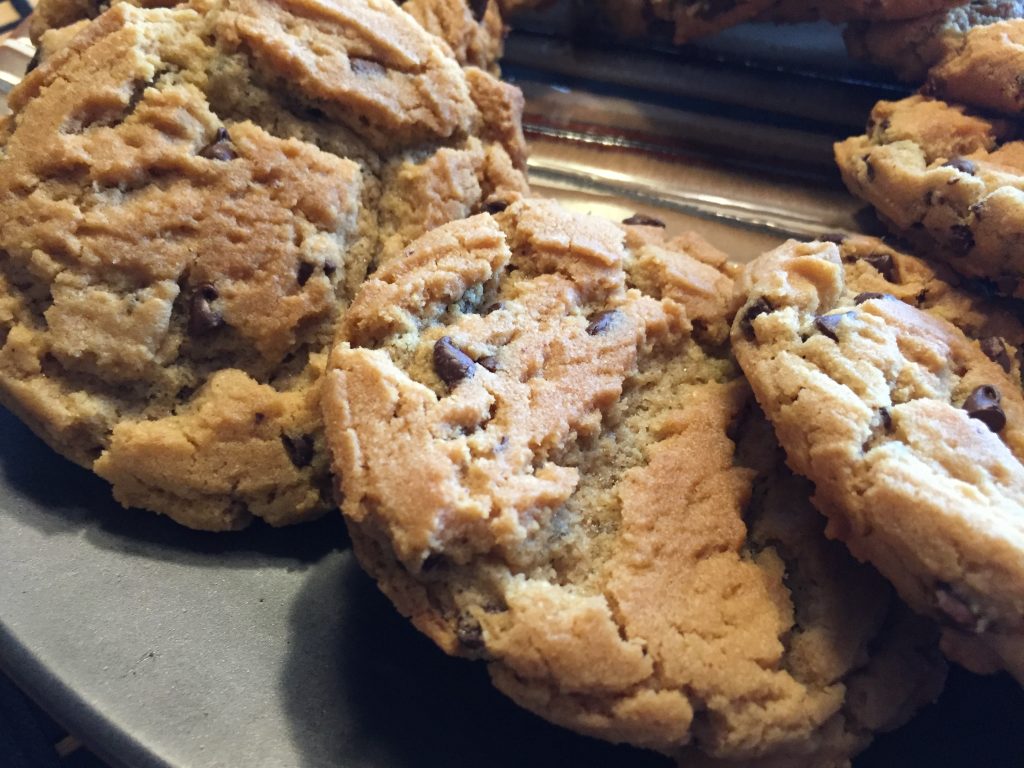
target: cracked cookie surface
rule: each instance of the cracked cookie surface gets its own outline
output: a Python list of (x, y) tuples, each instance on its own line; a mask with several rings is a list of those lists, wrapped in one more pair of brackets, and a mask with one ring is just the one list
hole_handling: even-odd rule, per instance
[(824, 522), (809, 505), (806, 485), (782, 470), (765, 421), (746, 409), (749, 394), (723, 344), (732, 310), (732, 269), (723, 256), (694, 235), (666, 241), (655, 227), (627, 227), (568, 213), (551, 202), (530, 201), (442, 227), (426, 235), (364, 284), (343, 323), (324, 383), (324, 422), (356, 555), (397, 607), (445, 651), (487, 660), (494, 684), (521, 705), (575, 731), (699, 761), (707, 757), (749, 765), (845, 765), (876, 731), (894, 726), (936, 693), (943, 674), (928, 625), (898, 614), (883, 581), (821, 535)]
[(1024, 296), (1024, 250), (1020, 246), (1024, 233), (1024, 214), (1019, 187), (1024, 161), (1024, 143), (1014, 140), (1016, 129), (1012, 122), (975, 114), (965, 108), (919, 95), (896, 102), (880, 102), (873, 110), (866, 134), (835, 144), (835, 156), (844, 181), (851, 192), (872, 205), (891, 230), (964, 275), (988, 279), (1005, 295)]
[(519, 93), (477, 69), (460, 67), (443, 46), (390, 1), (226, 0), (202, 8), (140, 9), (121, 3), (86, 25), (11, 91), (0, 149), (0, 400), (60, 452), (108, 479), (122, 504), (156, 510), (194, 528), (239, 528), (255, 516), (277, 525), (315, 517), (332, 506), (317, 399), (325, 354), (340, 313), (367, 272), (431, 226), (475, 212), (492, 193), (511, 197), (525, 191)]
[[(496, 70), (498, 61), (502, 55), (505, 31), (498, 3), (494, 0), (405, 0), (401, 5), (402, 10), (414, 17), (424, 29), (445, 41), (461, 64)], [(45, 54), (52, 45), (43, 40), (47, 32), (54, 36), (63, 28), (97, 16), (111, 5), (122, 2), (145, 8), (167, 8), (179, 5), (189, 5), (198, 10), (213, 6), (208, 0), (190, 3), (177, 0), (104, 0), (40, 0), (31, 17), (30, 33), (37, 45), (42, 42)]]
[(915, 83), (924, 83), (930, 69), (948, 56), (961, 50), (969, 30), (1001, 21), (1024, 17), (1024, 3), (1019, 0), (976, 0), (947, 10), (907, 20), (883, 22), (854, 22), (843, 32), (847, 47), (852, 56), (892, 71), (902, 80)]
[(814, 504), (829, 518), (828, 535), (843, 541), (858, 558), (872, 563), (891, 581), (910, 606), (943, 624), (943, 648), (951, 657), (980, 672), (1003, 668), (1024, 680), (1024, 411), (1019, 366), (1011, 357), (1021, 341), (1020, 321), (1010, 312), (993, 311), (988, 319), (982, 302), (949, 285), (937, 301), (935, 278), (924, 300), (903, 288), (904, 265), (889, 269), (892, 278), (880, 282), (879, 266), (833, 243), (789, 243), (749, 264), (737, 284), (743, 302), (732, 331), (734, 351), (794, 470), (815, 483)]

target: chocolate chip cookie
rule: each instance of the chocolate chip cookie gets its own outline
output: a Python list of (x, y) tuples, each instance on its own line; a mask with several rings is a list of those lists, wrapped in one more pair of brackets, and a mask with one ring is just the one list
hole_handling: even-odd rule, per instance
[(665, 241), (658, 227), (621, 225), (568, 213), (551, 202), (531, 201), (441, 227), (423, 237), (365, 282), (347, 314), (325, 378), (324, 415), (339, 490), (356, 553), (397, 607), (445, 651), (487, 661), (495, 685), (523, 706), (556, 723), (596, 737), (656, 749), (696, 765), (708, 755), (746, 765), (844, 765), (878, 730), (893, 727), (936, 693), (943, 677), (930, 625), (901, 612), (883, 581), (822, 536), (824, 522), (808, 503), (808, 484), (784, 472), (765, 420), (755, 413), (721, 334), (732, 315), (732, 269), (724, 257), (695, 236)]
[[(504, 26), (497, 0), (406, 0), (400, 4), (402, 9), (410, 14), (428, 31), (444, 40), (460, 63), (494, 71), (503, 52)], [(31, 18), (30, 34), (38, 45), (46, 31), (62, 28), (85, 19), (94, 18), (111, 5), (122, 2), (146, 8), (171, 7), (180, 4), (177, 0), (69, 0), (40, 0)], [(199, 10), (210, 6), (208, 0), (190, 3), (193, 8)]]
[(929, 71), (925, 88), (928, 93), (942, 99), (1018, 117), (1024, 110), (1024, 81), (1021, 74), (1024, 63), (1024, 19), (1016, 18), (970, 29), (964, 36), (959, 46)]
[(318, 401), (325, 356), (337, 319), (365, 275), (431, 226), (475, 212), (494, 194), (509, 199), (525, 190), (519, 93), (475, 68), (461, 68), (443, 45), (389, 0), (338, 0), (329, 5), (306, 0), (222, 0), (203, 8), (145, 9), (120, 3), (93, 21), (25, 78), (8, 98), (13, 112), (0, 135), (0, 399), (57, 450), (108, 479), (122, 504), (156, 510), (192, 527), (216, 530), (243, 527), (254, 515), (276, 525), (306, 520), (332, 507)]
[(866, 135), (851, 138), (835, 145), (836, 160), (849, 191), (873, 205), (888, 228), (918, 246), (921, 252), (943, 260), (962, 275), (989, 279), (998, 291), (1007, 295), (1024, 295), (1021, 279), (1024, 274), (1024, 209), (1021, 204), (1020, 176), (1024, 163), (1024, 143), (1014, 139), (1017, 130), (1013, 123), (972, 113), (964, 107), (918, 95), (896, 102), (880, 102), (873, 110)]
[[(901, 286), (905, 267), (897, 261), (885, 285), (886, 262), (872, 264), (868, 257), (844, 263), (851, 256), (833, 243), (790, 243), (753, 261), (737, 284), (745, 304), (737, 314), (732, 336), (735, 353), (794, 470), (815, 483), (814, 504), (828, 517), (828, 535), (843, 541), (857, 558), (870, 562), (889, 579), (911, 607), (943, 624), (943, 650), (977, 672), (1005, 668), (1024, 682), (1024, 410), (1019, 369), (1013, 358), (1021, 338), (1020, 320), (997, 312), (984, 323), (981, 302), (945, 287), (944, 311), (932, 311), (929, 298), (902, 300), (884, 289)], [(958, 299), (966, 311), (952, 309)]]
[(851, 56), (892, 71), (902, 80), (914, 83), (924, 82), (930, 69), (944, 59), (960, 50), (968, 33), (973, 29), (1006, 20), (1024, 17), (1024, 3), (1019, 0), (977, 0), (943, 11), (908, 20), (881, 22), (855, 22), (850, 24), (843, 34)]

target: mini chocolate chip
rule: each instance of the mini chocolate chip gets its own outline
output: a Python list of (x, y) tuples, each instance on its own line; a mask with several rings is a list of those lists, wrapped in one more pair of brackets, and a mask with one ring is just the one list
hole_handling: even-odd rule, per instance
[(1005, 346), (1004, 340), (996, 336), (991, 336), (980, 340), (980, 346), (982, 351), (989, 359), (998, 364), (1008, 373), (1011, 369), (1011, 362)]
[(487, 315), (504, 308), (504, 303), (500, 301), (491, 304), (484, 308), (482, 312), (483, 315)]
[(455, 346), (449, 336), (444, 336), (436, 342), (433, 349), (433, 363), (435, 371), (441, 380), (451, 388), (457, 386), (462, 380), (474, 377), (476, 363), (461, 350)]
[(743, 315), (740, 324), (741, 329), (748, 340), (752, 340), (754, 337), (753, 321), (759, 316), (773, 311), (771, 304), (763, 297), (759, 297), (754, 303), (750, 305)]
[(864, 261), (877, 270), (889, 282), (897, 282), (895, 272), (896, 267), (895, 262), (891, 254), (879, 252), (864, 257)]
[(477, 364), (489, 371), (493, 373), (498, 369), (499, 361), (495, 356), (486, 356), (477, 360)]
[(992, 431), (998, 433), (1006, 426), (1006, 416), (1000, 406), (1001, 397), (999, 392), (993, 385), (982, 385), (973, 390), (962, 406), (970, 418), (977, 419), (986, 425)]
[(666, 223), (659, 219), (642, 213), (636, 213), (621, 221), (623, 224), (630, 225), (649, 226), (653, 227), (666, 228)]
[(482, 21), (486, 12), (489, 0), (470, 0), (469, 3), (473, 17), (477, 23)]
[(870, 160), (870, 156), (866, 155), (862, 157), (865, 167), (866, 174), (869, 182), (873, 182), (875, 178), (876, 173), (874, 168)]
[(975, 242), (973, 233), (969, 227), (965, 225), (955, 225), (950, 228), (950, 239), (951, 247), (956, 255), (965, 256), (973, 249)]
[(353, 73), (357, 75), (365, 76), (369, 75), (378, 76), (386, 73), (385, 67), (376, 61), (355, 57), (350, 58), (350, 66)]
[(608, 310), (596, 314), (588, 318), (589, 322), (586, 328), (586, 333), (593, 336), (605, 333), (615, 322), (619, 314), (618, 310)]
[(896, 297), (888, 293), (868, 292), (864, 292), (856, 295), (853, 302), (858, 305), (871, 300), (896, 300)]
[(456, 636), (459, 642), (465, 649), (473, 651), (483, 649), (485, 646), (482, 629), (478, 621), (469, 616), (460, 618), (456, 628)]
[(37, 48), (27, 65), (24, 75), (27, 75), (37, 68), (41, 62), (42, 48)]
[(501, 199), (494, 199), (486, 202), (483, 207), (483, 210), (487, 213), (494, 215), (502, 212), (507, 209), (510, 204), (508, 201)]
[(221, 127), (217, 129), (215, 140), (205, 147), (199, 152), (199, 156), (208, 159), (219, 161), (228, 161), (238, 158), (233, 146), (226, 128)]
[(265, 414), (261, 412), (255, 412), (253, 418), (254, 424), (258, 425), (264, 422), (266, 418)]
[(328, 278), (333, 277), (337, 270), (337, 265), (332, 262), (325, 262), (323, 269), (324, 273)]
[(297, 272), (297, 281), (300, 286), (304, 286), (312, 275), (314, 270), (314, 265), (304, 261), (299, 264)]
[(314, 454), (314, 441), (312, 436), (308, 435), (303, 435), (296, 437), (292, 437), (282, 433), (281, 438), (284, 449), (294, 466), (301, 468), (308, 466), (312, 461)]
[(844, 318), (853, 317), (856, 313), (850, 312), (819, 316), (815, 318), (814, 323), (815, 327), (823, 334), (833, 340), (838, 342), (837, 329)]
[(837, 245), (841, 245), (849, 239), (849, 236), (841, 232), (827, 232), (818, 236), (817, 240), (821, 242), (829, 242)]
[(199, 286), (195, 289), (190, 301), (190, 313), (188, 323), (188, 331), (190, 335), (195, 336), (203, 335), (223, 325), (223, 316), (212, 307), (212, 302), (218, 298), (218, 293), (212, 284), (207, 283)]
[(972, 160), (960, 156), (956, 156), (944, 163), (942, 167), (950, 167), (956, 170), (969, 175), (975, 175), (977, 171), (977, 166)]
[(893, 424), (891, 415), (888, 409), (882, 406), (879, 411), (881, 422), (886, 432), (890, 432), (892, 430)]

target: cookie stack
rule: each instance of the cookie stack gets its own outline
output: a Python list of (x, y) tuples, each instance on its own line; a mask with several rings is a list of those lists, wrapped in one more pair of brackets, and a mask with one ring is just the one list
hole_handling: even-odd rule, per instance
[[(898, 727), (942, 689), (946, 655), (976, 670), (1024, 673), (1024, 407), (1020, 381), (1024, 327), (1014, 300), (975, 294), (955, 272), (991, 276), (998, 291), (1020, 270), (993, 255), (1011, 215), (987, 216), (1014, 200), (1012, 120), (980, 118), (924, 95), (880, 110), (873, 134), (837, 151), (861, 164), (848, 174), (886, 200), (911, 179), (923, 187), (882, 213), (898, 228), (913, 204), (925, 212), (908, 227), (950, 262), (930, 264), (876, 239), (854, 236), (785, 245), (742, 268), (694, 233), (668, 237), (661, 222), (644, 216), (617, 223), (577, 214), (528, 193), (518, 91), (492, 77), (502, 26), (496, 5), (429, 0), (198, 0), (171, 8), (96, 7), (44, 1), (37, 28), (43, 59), (9, 98), (13, 114), (0, 125), (0, 399), (57, 450), (110, 481), (117, 499), (207, 531), (300, 522), (341, 506), (359, 560), (401, 612), (446, 652), (484, 661), (496, 686), (527, 709), (578, 732), (664, 752), (686, 765), (845, 766), (878, 732)], [(956, 226), (971, 234), (967, 254), (943, 250)], [(949, 58), (932, 88), (952, 88), (957, 59)], [(820, 3), (813, 12), (829, 16), (849, 4)]]

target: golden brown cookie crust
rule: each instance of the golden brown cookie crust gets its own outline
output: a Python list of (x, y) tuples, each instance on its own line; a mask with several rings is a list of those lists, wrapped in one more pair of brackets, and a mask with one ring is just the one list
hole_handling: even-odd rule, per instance
[[(325, 352), (342, 309), (385, 248), (396, 251), (432, 226), (471, 214), (495, 194), (510, 199), (526, 191), (519, 94), (480, 70), (463, 70), (442, 44), (388, 0), (332, 3), (223, 0), (196, 11), (186, 8), (143, 10), (119, 3), (55, 50), (9, 97), (14, 114), (0, 136), (0, 399), (58, 450), (110, 480), (121, 503), (160, 511), (190, 526), (218, 530), (240, 527), (256, 516), (278, 526), (318, 515), (332, 507), (317, 399)], [(400, 196), (406, 207), (396, 211), (386, 203)], [(286, 99), (277, 85), (289, 79)]]
[[(968, 336), (953, 322), (888, 295), (860, 291), (858, 273), (844, 266), (839, 247), (830, 243), (789, 243), (748, 265), (738, 286), (745, 303), (733, 327), (734, 350), (793, 467), (815, 483), (815, 504), (829, 517), (829, 534), (845, 542), (857, 557), (875, 564), (914, 609), (938, 619), (947, 627), (947, 648), (957, 639), (955, 658), (974, 668), (990, 667), (993, 656), (1020, 678), (1024, 569), (1024, 408), (1018, 371), (1008, 367), (1000, 354)], [(1007, 332), (1019, 337), (1019, 323), (1006, 316)], [(970, 317), (961, 328), (972, 333), (976, 321)]]
[[(520, 704), (557, 723), (591, 735), (653, 748), (681, 757), (704, 755), (782, 765), (844, 764), (880, 728), (891, 727), (935, 691), (942, 673), (928, 653), (928, 629), (881, 631), (889, 600), (883, 583), (821, 537), (822, 521), (808, 505), (801, 481), (776, 474), (776, 448), (746, 427), (747, 390), (721, 348), (719, 330), (731, 317), (732, 301), (709, 302), (710, 285), (730, 289), (732, 268), (699, 238), (664, 239), (649, 227), (624, 227), (566, 212), (551, 202), (532, 201), (442, 227), (417, 241), (365, 283), (346, 317), (325, 378), (324, 415), (343, 506), (357, 556), (400, 610), (445, 650), (488, 660), (493, 683)], [(908, 663), (871, 718), (846, 692), (882, 689), (866, 645), (872, 637)], [(742, 430), (740, 458), (730, 428)]]
[(852, 193), (873, 205), (884, 222), (894, 231), (965, 276), (987, 278), (1004, 295), (1023, 295), (1024, 253), (1016, 246), (1020, 231), (1019, 174), (1024, 164), (1024, 143), (1014, 140), (1014, 126), (1009, 121), (977, 114), (965, 108), (917, 94), (898, 102), (880, 102), (873, 110), (866, 135), (851, 138), (835, 145), (835, 156), (846, 185)]

